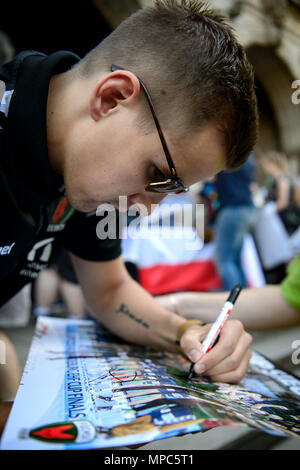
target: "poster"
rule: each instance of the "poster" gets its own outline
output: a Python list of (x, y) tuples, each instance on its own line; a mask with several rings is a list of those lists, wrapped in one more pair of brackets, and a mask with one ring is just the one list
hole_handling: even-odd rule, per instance
[(253, 353), (248, 373), (240, 384), (234, 385), (212, 382), (202, 377), (186, 380), (190, 363), (179, 355), (155, 351), (124, 343), (120, 339), (113, 336), (92, 320), (74, 320), (45, 317), (38, 319), (35, 333), (17, 395), (1, 440), (1, 449), (32, 450), (114, 448), (146, 443), (187, 433), (202, 432), (218, 426), (248, 426), (278, 436), (300, 436), (300, 380), (278, 369), (269, 361), (257, 353)]

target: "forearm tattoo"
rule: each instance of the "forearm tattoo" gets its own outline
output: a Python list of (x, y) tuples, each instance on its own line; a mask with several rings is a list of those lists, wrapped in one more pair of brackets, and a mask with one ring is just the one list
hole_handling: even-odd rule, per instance
[(118, 310), (116, 310), (116, 313), (122, 313), (126, 315), (138, 323), (142, 326), (146, 328), (149, 328), (149, 324), (147, 323), (142, 319), (135, 316), (129, 309), (126, 305), (122, 303)]

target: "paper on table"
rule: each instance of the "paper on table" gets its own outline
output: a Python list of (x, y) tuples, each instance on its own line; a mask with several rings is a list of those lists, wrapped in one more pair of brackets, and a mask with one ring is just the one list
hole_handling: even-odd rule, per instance
[(186, 379), (189, 363), (181, 356), (148, 350), (137, 346), (123, 343), (91, 320), (73, 320), (44, 317), (39, 319), (19, 389), (1, 441), (1, 449), (70, 449), (105, 448), (132, 445), (194, 432), (205, 431), (218, 426), (241, 426), (249, 425), (263, 431), (281, 436), (290, 435), (300, 435), (300, 380), (279, 370), (269, 361), (254, 352), (248, 372), (241, 384), (235, 385), (213, 383), (204, 378)]

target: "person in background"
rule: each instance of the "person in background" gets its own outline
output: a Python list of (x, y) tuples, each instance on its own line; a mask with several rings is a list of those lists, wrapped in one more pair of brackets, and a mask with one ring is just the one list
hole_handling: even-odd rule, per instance
[(218, 194), (215, 188), (215, 178), (212, 178), (211, 180), (204, 182), (203, 186), (200, 191), (196, 198), (196, 203), (204, 205), (204, 242), (207, 243), (213, 240), (214, 236), (214, 229), (213, 229), (218, 212), (219, 208)]
[(56, 303), (59, 299), (63, 299), (65, 313), (68, 317), (81, 318), (85, 316), (86, 312), (86, 308), (83, 294), (75, 273), (69, 254), (63, 247), (57, 246), (53, 254), (50, 259), (48, 268), (40, 272), (34, 284), (34, 301), (35, 305), (33, 312), (36, 317), (43, 315), (50, 315)]
[(288, 209), (287, 220), (287, 228), (289, 235), (293, 236), (298, 229), (299, 231), (300, 223), (300, 175), (296, 175), (292, 180), (291, 194), (290, 201), (290, 205)]
[(251, 232), (255, 225), (257, 218), (257, 210), (252, 201), (251, 185), (254, 179), (254, 166), (252, 155), (245, 164), (236, 171), (232, 172), (223, 171), (218, 174), (215, 179), (215, 188), (218, 194), (219, 208), (216, 219), (214, 231), (215, 251), (215, 259), (216, 267), (225, 289), (229, 290), (236, 284), (240, 283), (243, 287), (247, 286), (246, 278), (242, 267), (241, 258), (242, 249), (246, 235)]
[(287, 159), (284, 154), (273, 150), (264, 153), (259, 159), (260, 165), (266, 177), (268, 178), (265, 184), (267, 190), (266, 201), (273, 201), (276, 205), (277, 212), (287, 230), (288, 230), (288, 211), (290, 203), (291, 188), (291, 184), (287, 174)]

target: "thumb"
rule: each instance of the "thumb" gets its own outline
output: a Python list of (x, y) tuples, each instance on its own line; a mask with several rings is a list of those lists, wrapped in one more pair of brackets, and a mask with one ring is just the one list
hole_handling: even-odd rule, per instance
[(181, 339), (181, 347), (186, 356), (194, 363), (200, 360), (200, 358), (204, 355), (201, 344), (200, 339), (202, 339), (203, 333), (203, 328), (199, 327), (190, 327), (184, 334)]
[(186, 354), (191, 361), (191, 362), (195, 363), (200, 360), (203, 355), (202, 349), (195, 345), (195, 347), (186, 353)]

